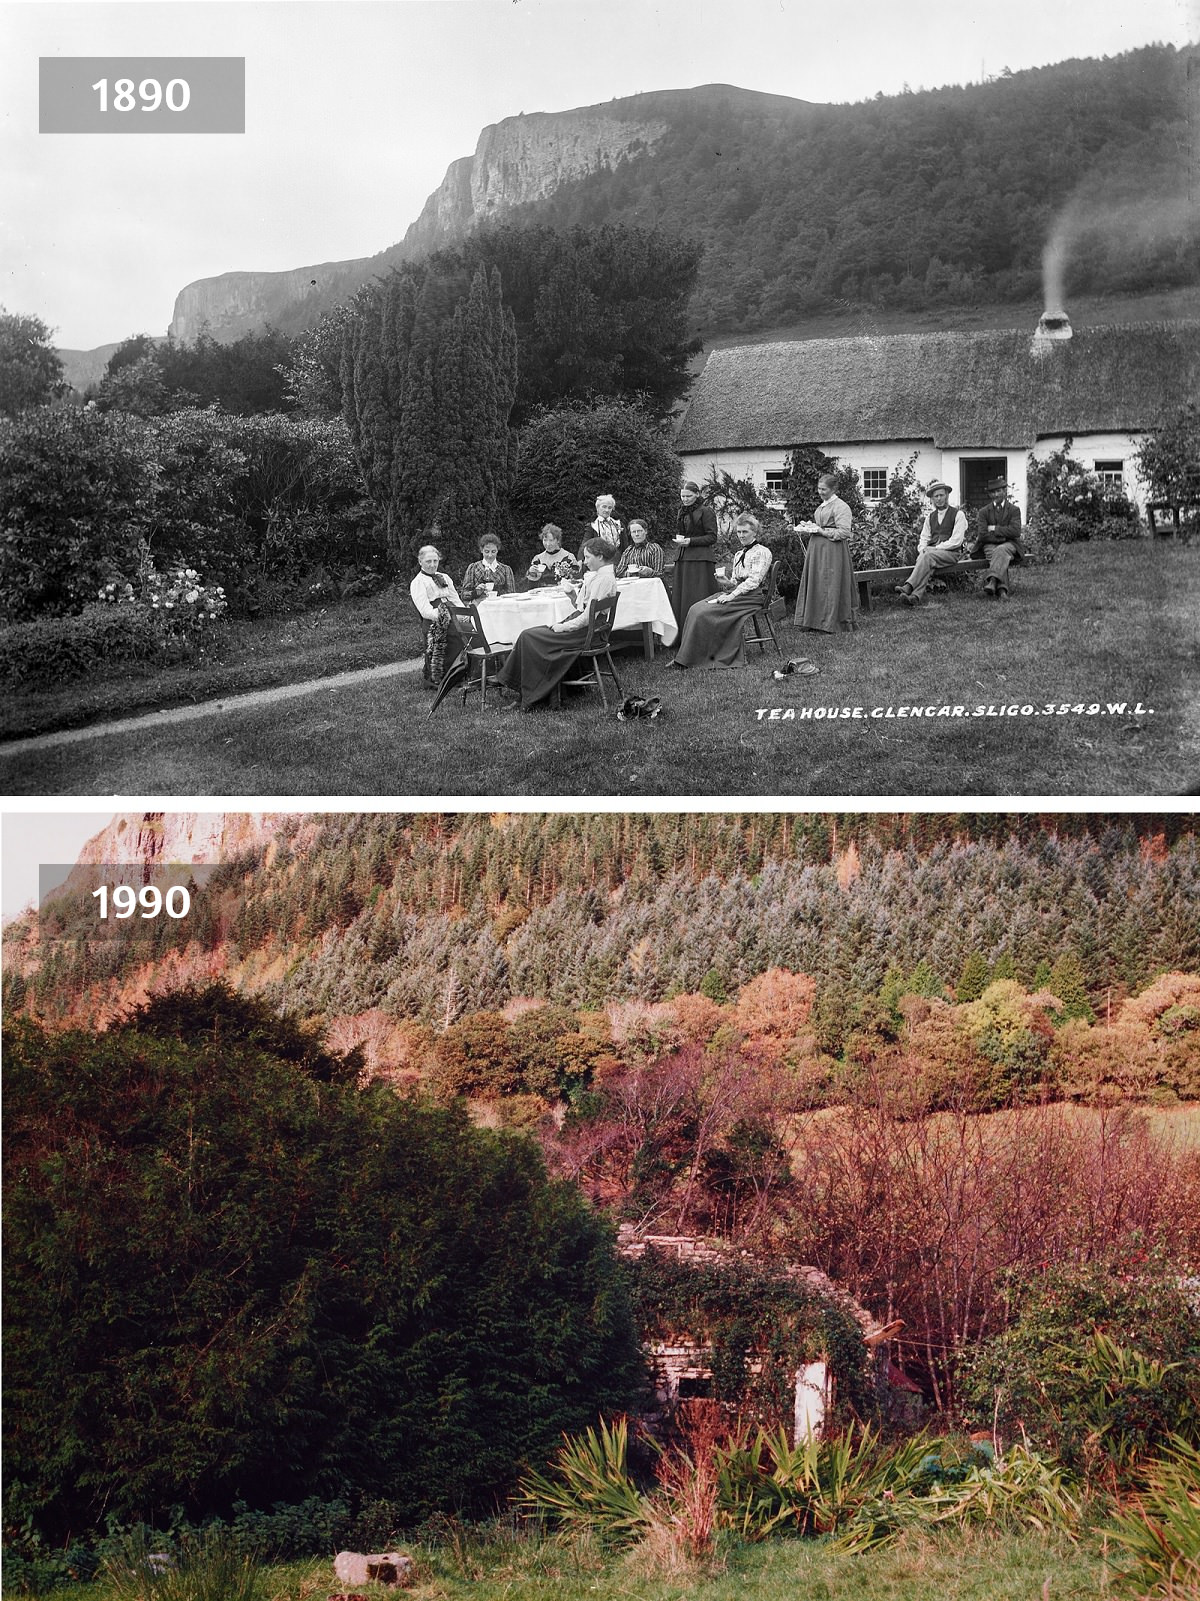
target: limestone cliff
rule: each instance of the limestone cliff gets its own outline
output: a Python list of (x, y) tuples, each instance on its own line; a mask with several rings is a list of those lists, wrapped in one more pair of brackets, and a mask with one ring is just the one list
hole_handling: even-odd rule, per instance
[[(302, 308), (311, 301), (319, 313), (327, 305), (350, 295), (371, 273), (368, 257), (345, 262), (328, 263), (276, 272), (235, 271), (189, 284), (177, 294), (169, 333), (174, 340), (191, 343), (206, 329), (216, 339), (226, 343), (268, 324), (278, 325), (285, 310)], [(308, 321), (301, 315), (298, 326)]]
[(473, 156), (455, 160), (402, 241), (374, 257), (278, 272), (236, 271), (190, 283), (177, 296), (169, 332), (175, 340), (192, 341), (206, 326), (213, 337), (227, 342), (268, 322), (288, 330), (308, 326), (367, 279), (403, 261), (445, 245), (484, 221), (497, 218), (513, 207), (548, 197), (560, 186), (656, 146), (670, 126), (662, 116), (641, 114), (637, 98), (565, 112), (522, 114), (483, 129)]
[(148, 865), (220, 862), (270, 839), (287, 814), (170, 812), (120, 814), (83, 846), (77, 862), (82, 865), (134, 862)]

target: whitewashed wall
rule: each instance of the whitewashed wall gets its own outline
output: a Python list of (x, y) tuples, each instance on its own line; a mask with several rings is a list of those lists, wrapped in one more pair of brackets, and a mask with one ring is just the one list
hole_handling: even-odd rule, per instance
[[(1024, 521), (1028, 515), (1026, 472), (1028, 453), (1024, 448), (966, 449), (939, 450), (927, 441), (898, 440), (875, 444), (820, 442), (818, 449), (854, 467), (862, 477), (865, 468), (883, 468), (889, 473), (916, 452), (915, 471), (920, 485), (939, 477), (952, 486), (954, 503), (960, 503), (961, 462), (974, 459), (1005, 460), (1010, 495), (1019, 507)], [(702, 483), (713, 468), (753, 482), (761, 493), (765, 490), (767, 472), (783, 472), (788, 452), (778, 448), (750, 448), (682, 454), (681, 481), (690, 478)], [(1091, 472), (1097, 460), (1124, 462), (1124, 491), (1143, 511), (1148, 492), (1136, 473), (1133, 455), (1142, 435), (1107, 433), (1074, 436), (1070, 454)], [(1063, 435), (1039, 440), (1032, 453), (1041, 460), (1066, 443)]]

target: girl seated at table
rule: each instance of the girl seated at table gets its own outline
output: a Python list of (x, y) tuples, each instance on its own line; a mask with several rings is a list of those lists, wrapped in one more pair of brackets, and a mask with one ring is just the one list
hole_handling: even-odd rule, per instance
[(742, 667), (746, 665), (744, 631), (745, 619), (764, 604), (767, 579), (772, 561), (771, 550), (759, 542), (760, 524), (751, 513), (743, 513), (737, 520), (735, 530), (740, 548), (731, 566), (725, 591), (696, 601), (687, 612), (677, 653), (670, 666), (680, 669), (702, 664)]
[(529, 628), (520, 632), (496, 680), (503, 689), (516, 691), (521, 709), (527, 711), (536, 703), (548, 698), (565, 677), (576, 659), (586, 632), (590, 603), (617, 594), (612, 551), (605, 541), (596, 538), (585, 542), (583, 549), (587, 573), (577, 593), (574, 610), (565, 618), (551, 625)]
[(427, 544), (418, 551), (419, 571), (410, 584), (410, 595), (414, 605), (425, 623), (424, 683), (433, 687), (441, 683), (447, 665), (457, 657), (462, 647), (461, 638), (452, 626), (446, 603), (461, 605), (461, 599), (451, 579), (439, 571), (440, 553), (435, 545)]
[(541, 529), (542, 550), (535, 555), (526, 574), (527, 581), (535, 585), (549, 585), (578, 577), (581, 571), (580, 564), (562, 545), (562, 528), (549, 522)]
[(498, 561), (500, 542), (494, 534), (484, 534), (478, 541), (482, 559), (469, 565), (464, 576), (461, 592), (464, 602), (470, 603), (494, 594), (515, 593), (517, 585), (512, 568)]
[(661, 546), (649, 539), (647, 524), (641, 519), (632, 519), (627, 527), (631, 543), (621, 553), (616, 566), (616, 578), (661, 576), (664, 565), (664, 556)]

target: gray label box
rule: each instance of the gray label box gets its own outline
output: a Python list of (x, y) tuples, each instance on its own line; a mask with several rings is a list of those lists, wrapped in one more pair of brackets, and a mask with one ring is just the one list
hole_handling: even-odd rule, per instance
[(245, 57), (135, 57), (39, 57), (39, 133), (82, 134), (245, 133)]

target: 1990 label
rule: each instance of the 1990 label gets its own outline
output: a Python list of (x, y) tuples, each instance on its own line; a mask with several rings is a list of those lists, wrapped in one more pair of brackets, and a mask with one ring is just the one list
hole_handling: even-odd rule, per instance
[(39, 132), (44, 133), (245, 133), (245, 58), (233, 57), (41, 57), (39, 61)]
[(171, 929), (185, 931), (195, 922), (197, 913), (207, 913), (209, 882), (219, 870), (219, 864), (124, 863), (75, 865), (42, 864), (39, 870), (38, 941), (43, 942), (157, 937)]

